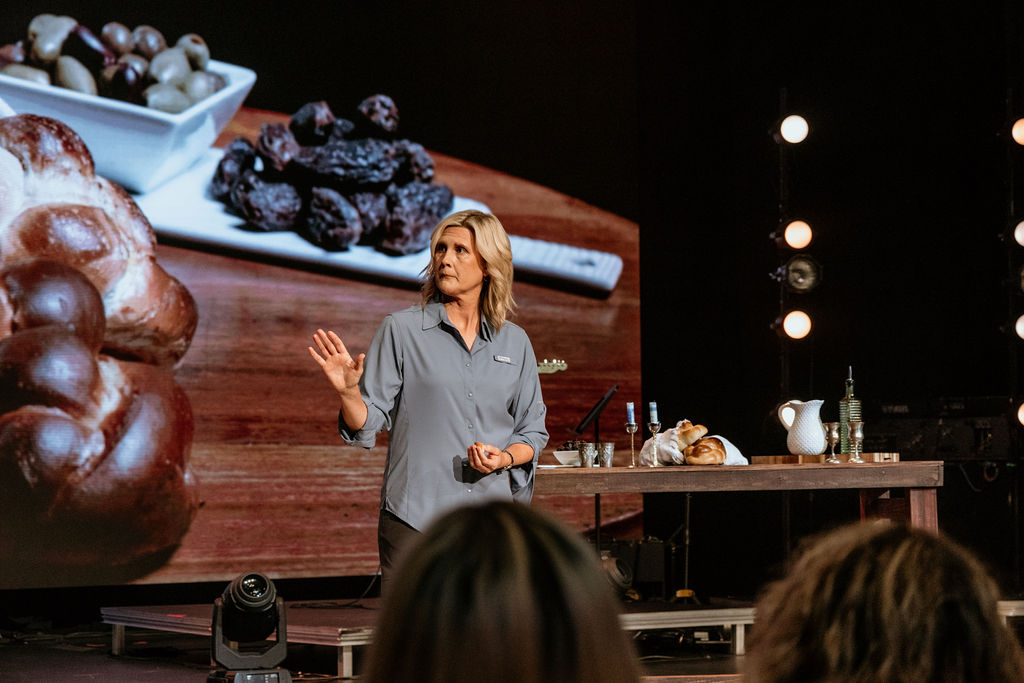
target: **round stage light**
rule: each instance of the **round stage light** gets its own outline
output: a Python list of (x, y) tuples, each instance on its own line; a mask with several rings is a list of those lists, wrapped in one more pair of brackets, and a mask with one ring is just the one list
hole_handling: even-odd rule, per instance
[(1024, 246), (1024, 221), (1020, 221), (1016, 226), (1013, 233), (1014, 239), (1020, 246)]
[(783, 119), (779, 128), (781, 136), (785, 141), (794, 144), (802, 142), (807, 136), (809, 132), (809, 126), (806, 120), (802, 117), (798, 115), (790, 115)]
[(1016, 143), (1020, 145), (1024, 145), (1024, 117), (1014, 122), (1011, 129), (1011, 136)]
[(1014, 327), (1015, 332), (1020, 339), (1024, 339), (1024, 315), (1021, 315), (1016, 321)]
[(237, 576), (228, 586), (222, 596), (224, 607), (224, 633), (230, 640), (250, 642), (263, 640), (273, 633), (277, 626), (279, 616), (276, 609), (276, 589), (271, 580), (262, 574), (255, 571)]
[(1017, 418), (1020, 423), (1024, 426), (1024, 402), (1018, 407), (1017, 414)]
[[(226, 670), (211, 673), (207, 681), (277, 681), (281, 683), (291, 683), (292, 679), (288, 670), (275, 668), (287, 657), (287, 617), (284, 600), (278, 596), (273, 582), (264, 574), (257, 572), (247, 572), (236, 577), (215, 601), (211, 622), (211, 660)], [(234, 677), (227, 677), (227, 670), (235, 672)], [(273, 633), (274, 643), (268, 643)]]
[(788, 313), (785, 317), (782, 325), (783, 329), (787, 336), (793, 339), (801, 339), (807, 336), (811, 329), (811, 320), (808, 314), (800, 310), (795, 310)]
[(785, 284), (790, 291), (797, 293), (806, 293), (817, 287), (821, 279), (821, 267), (812, 257), (802, 254), (798, 254), (789, 259), (785, 267)]
[(802, 220), (794, 220), (787, 224), (784, 230), (783, 236), (785, 241), (788, 246), (794, 249), (803, 249), (809, 245), (813, 237), (813, 232), (809, 224)]

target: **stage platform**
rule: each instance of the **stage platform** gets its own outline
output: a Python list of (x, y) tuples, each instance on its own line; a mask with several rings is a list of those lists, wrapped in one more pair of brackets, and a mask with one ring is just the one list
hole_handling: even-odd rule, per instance
[[(337, 675), (343, 678), (352, 678), (354, 674), (353, 648), (370, 644), (380, 605), (379, 597), (354, 601), (314, 601), (286, 603), (287, 615), (287, 640), (291, 643), (321, 645), (337, 648)], [(624, 604), (620, 619), (624, 629), (631, 631), (648, 631), (660, 629), (705, 628), (721, 627), (730, 641), (731, 653), (741, 655), (745, 652), (746, 627), (754, 623), (755, 613), (753, 605), (738, 603), (702, 605), (650, 601)], [(197, 635), (210, 635), (212, 609), (211, 605), (101, 607), (102, 622), (112, 625), (112, 654), (117, 655), (125, 654), (125, 628), (130, 627)], [(1004, 620), (1024, 617), (1024, 600), (999, 601), (998, 612)]]
[[(370, 644), (380, 605), (379, 597), (355, 601), (311, 601), (286, 603), (287, 617), (287, 642), (292, 643), (323, 645), (337, 648), (337, 675), (343, 678), (352, 678), (354, 674), (353, 648)], [(638, 602), (625, 604), (621, 620), (623, 628), (630, 631), (689, 628), (721, 628), (729, 640), (732, 653), (743, 654), (746, 627), (754, 622), (754, 608), (750, 605), (734, 603), (727, 606), (707, 606), (682, 603)], [(112, 625), (112, 654), (117, 655), (125, 654), (125, 628), (129, 627), (207, 636), (211, 634), (212, 605), (185, 605), (101, 607), (102, 622)]]

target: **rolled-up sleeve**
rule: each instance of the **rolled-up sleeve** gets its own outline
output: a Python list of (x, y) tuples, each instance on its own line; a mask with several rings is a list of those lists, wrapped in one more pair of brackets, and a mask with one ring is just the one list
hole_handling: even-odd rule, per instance
[(522, 464), (509, 470), (511, 490), (514, 498), (522, 502), (529, 502), (532, 498), (536, 465), (540, 453), (547, 443), (549, 436), (545, 426), (546, 416), (546, 407), (543, 400), (535, 355), (528, 337), (525, 341), (520, 374), (518, 395), (512, 407), (516, 426), (509, 443), (525, 443), (533, 449), (534, 455), (532, 462)]
[(378, 329), (366, 353), (364, 361), (364, 372), (360, 382), (360, 390), (367, 409), (366, 421), (361, 429), (353, 430), (346, 424), (340, 411), (338, 415), (338, 432), (346, 443), (370, 449), (375, 445), (377, 433), (391, 429), (394, 405), (401, 390), (403, 379), (403, 366), (402, 347), (393, 317), (388, 315)]

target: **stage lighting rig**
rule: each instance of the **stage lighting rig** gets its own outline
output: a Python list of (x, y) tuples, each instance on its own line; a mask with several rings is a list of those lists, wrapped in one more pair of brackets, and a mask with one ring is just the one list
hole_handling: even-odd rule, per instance
[[(207, 683), (221, 683), (225, 681), (240, 683), (291, 683), (292, 679), (288, 670), (277, 668), (287, 655), (286, 611), (283, 599), (277, 595), (275, 586), (269, 578), (259, 572), (247, 572), (236, 577), (215, 601), (211, 627), (211, 658), (225, 670), (215, 670), (210, 673)], [(276, 642), (268, 646), (267, 641), (273, 633)]]
[(807, 139), (811, 127), (805, 118), (792, 112), (787, 101), (787, 93), (784, 88), (779, 90), (779, 117), (770, 133), (778, 148), (778, 204), (777, 227), (769, 236), (777, 246), (778, 267), (768, 275), (778, 283), (778, 314), (770, 326), (779, 335), (779, 398), (784, 401), (791, 399), (791, 355), (797, 351), (812, 364), (813, 344), (806, 344), (796, 347), (793, 343), (805, 339), (811, 333), (812, 321), (806, 311), (797, 309), (789, 300), (794, 296), (803, 296), (820, 285), (822, 269), (816, 260), (802, 251), (810, 245), (815, 235), (808, 221), (793, 217), (790, 205), (791, 164), (795, 155), (795, 146)]
[[(1024, 368), (1021, 359), (1024, 348), (1024, 306), (1021, 301), (1024, 290), (1024, 221), (1019, 206), (1021, 168), (1024, 158), (1021, 148), (1024, 144), (1024, 119), (1021, 115), (1021, 107), (1015, 99), (1015, 93), (1020, 91), (1009, 81), (1006, 92), (1006, 110), (1004, 122), (1000, 135), (1006, 141), (1006, 170), (1005, 189), (1006, 227), (999, 236), (1006, 249), (1006, 269), (1005, 282), (1007, 302), (1007, 314), (1001, 329), (1007, 337), (1007, 359), (1011, 405), (1017, 421), (1024, 427), (1024, 389), (1021, 381)], [(1015, 441), (1015, 451), (1018, 458), (1024, 456), (1024, 432), (1018, 430)]]

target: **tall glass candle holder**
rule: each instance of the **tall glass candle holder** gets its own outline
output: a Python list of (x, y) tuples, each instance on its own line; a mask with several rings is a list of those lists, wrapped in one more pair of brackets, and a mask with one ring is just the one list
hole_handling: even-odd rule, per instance
[(626, 405), (627, 419), (625, 425), (626, 432), (630, 435), (631, 457), (631, 461), (630, 468), (634, 468), (636, 463), (635, 458), (635, 454), (634, 435), (637, 429), (637, 425), (635, 421), (635, 411), (633, 402), (627, 402)]
[(635, 447), (634, 440), (638, 425), (634, 422), (627, 422), (625, 425), (625, 430), (630, 436), (631, 461), (630, 468), (635, 468), (636, 464), (635, 453)]
[(653, 461), (651, 466), (657, 467), (662, 465), (659, 454), (658, 432), (660, 431), (661, 426), (660, 422), (651, 421), (647, 425), (652, 435), (653, 443)]
[(648, 428), (652, 435), (653, 442), (652, 446), (653, 454), (653, 461), (652, 466), (661, 466), (658, 444), (658, 432), (660, 431), (661, 425), (658, 415), (657, 403), (654, 401), (649, 402), (649, 417)]

